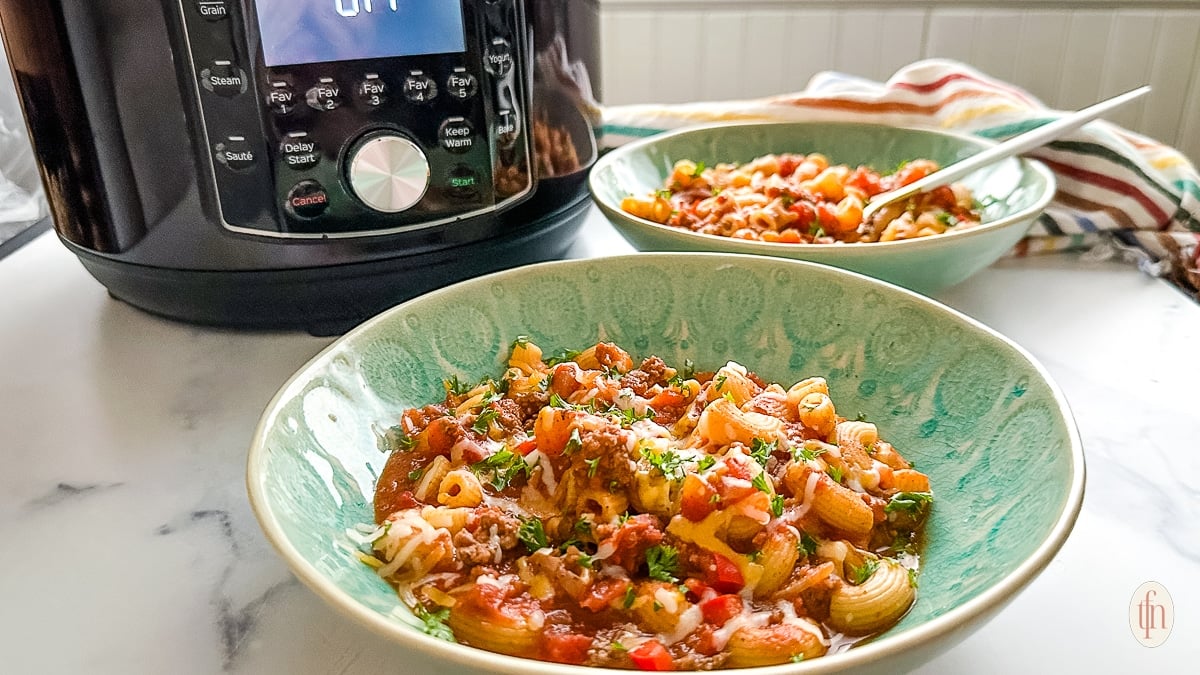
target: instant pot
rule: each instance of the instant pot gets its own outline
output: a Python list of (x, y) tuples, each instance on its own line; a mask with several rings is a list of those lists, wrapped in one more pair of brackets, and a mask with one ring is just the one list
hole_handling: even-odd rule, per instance
[(154, 313), (198, 323), (235, 326), (301, 328), (320, 334), (336, 333), (403, 299), (466, 277), (564, 255), (589, 206), (584, 177), (596, 156), (598, 8), (591, 0), (45, 0), (0, 0), (0, 25), (59, 237), (113, 296)]

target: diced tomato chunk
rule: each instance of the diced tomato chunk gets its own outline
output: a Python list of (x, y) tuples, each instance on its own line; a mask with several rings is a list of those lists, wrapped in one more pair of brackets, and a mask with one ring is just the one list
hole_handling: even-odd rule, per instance
[(745, 584), (744, 578), (739, 568), (729, 559), (718, 553), (712, 553), (713, 565), (709, 572), (708, 584), (720, 593), (736, 593), (742, 589)]
[(705, 621), (718, 626), (724, 625), (730, 619), (740, 614), (743, 608), (743, 602), (741, 596), (734, 594), (723, 594), (700, 603), (700, 609)]
[(685, 404), (687, 400), (682, 393), (674, 389), (665, 389), (650, 399), (648, 405), (656, 410), (679, 407)]
[(523, 456), (527, 455), (538, 447), (536, 439), (530, 438), (517, 445), (515, 449), (517, 453)]
[(785, 178), (790, 176), (794, 173), (800, 162), (798, 156), (787, 154), (783, 154), (779, 160), (779, 175)]
[(542, 636), (542, 653), (546, 659), (553, 662), (569, 664), (582, 664), (586, 659), (588, 651), (592, 643), (592, 638), (586, 635), (568, 632), (559, 633), (547, 632)]
[(682, 515), (690, 521), (699, 522), (716, 509), (717, 492), (709, 484), (694, 474), (688, 474), (685, 478), (681, 491), (681, 499), (680, 506)]
[(599, 612), (611, 606), (614, 600), (624, 595), (630, 586), (628, 581), (621, 579), (605, 579), (593, 585), (586, 594), (579, 602), (581, 606), (593, 612)]
[(644, 671), (674, 671), (674, 663), (669, 651), (657, 640), (652, 639), (629, 651), (629, 656), (637, 668)]
[(690, 577), (684, 580), (684, 585), (688, 590), (688, 600), (692, 602), (698, 602), (710, 588), (705, 583), (695, 578)]

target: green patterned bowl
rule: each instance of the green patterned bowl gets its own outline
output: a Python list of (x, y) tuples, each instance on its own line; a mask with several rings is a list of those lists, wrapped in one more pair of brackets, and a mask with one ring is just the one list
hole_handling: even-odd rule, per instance
[(955, 644), (1001, 608), (1051, 561), (1071, 530), (1083, 497), (1084, 467), (1081, 446), (1065, 399), (1041, 366), (1012, 342), (970, 319), (920, 295), (852, 273), (801, 262), (754, 256), (665, 253), (539, 264), (475, 279), (409, 301), (363, 324), (320, 353), (285, 384), (265, 410), (249, 451), (247, 479), (251, 504), (267, 536), (300, 579), (337, 609), (413, 651), (413, 657), (458, 672), (471, 667), (494, 672), (552, 674), (584, 673), (596, 670), (518, 659), (445, 642), (426, 635), (392, 589), (356, 558), (346, 529), (372, 520), (372, 487), (385, 462), (372, 429), (389, 427), (402, 409), (442, 398), (441, 379), (453, 375), (472, 380), (502, 372), (506, 349), (518, 335), (527, 335), (546, 350), (583, 347), (603, 338), (627, 347), (636, 357), (658, 354), (672, 364), (691, 358), (699, 368), (713, 369), (734, 358), (772, 381), (791, 382), (812, 375), (825, 375), (839, 409), (865, 412), (894, 445), (931, 477), (937, 499), (929, 523), (921, 586), (915, 608), (895, 627), (871, 643), (806, 663), (757, 669), (763, 673), (824, 673), (845, 668), (898, 673)]
[(866, 124), (789, 122), (785, 123), (745, 123), (695, 127), (647, 138), (618, 148), (600, 159), (589, 174), (591, 195), (617, 230), (639, 251), (703, 251), (765, 255), (817, 262), (855, 271), (928, 294), (957, 283), (996, 261), (1022, 238), (1056, 192), (1055, 176), (1040, 162), (1009, 158), (976, 172), (963, 181), (978, 198), (990, 203), (984, 210), (983, 223), (976, 228), (918, 239), (864, 244), (793, 244), (740, 240), (665, 226), (621, 211), (620, 202), (628, 195), (644, 195), (661, 188), (677, 160), (688, 159), (712, 165), (723, 162), (744, 162), (765, 154), (786, 152), (823, 153), (835, 164), (866, 165), (888, 173), (901, 162), (919, 158), (931, 159), (944, 166), (988, 148), (993, 143), (981, 138), (934, 131)]

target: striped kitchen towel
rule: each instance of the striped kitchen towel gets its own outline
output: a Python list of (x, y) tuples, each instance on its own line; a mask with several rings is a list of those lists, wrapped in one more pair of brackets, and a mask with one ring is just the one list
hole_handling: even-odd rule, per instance
[[(1193, 164), (1175, 149), (1105, 121), (1097, 121), (1030, 153), (1056, 173), (1058, 194), (1013, 254), (1089, 249), (1112, 252), (1136, 252), (1144, 268), (1200, 292), (1200, 178)], [(760, 99), (671, 105), (633, 105), (604, 107), (601, 146), (613, 147), (638, 138), (689, 125), (725, 121), (853, 121), (948, 129), (1000, 140), (1039, 126), (1065, 114), (1048, 108), (1028, 92), (955, 61), (932, 58), (904, 67), (884, 84), (831, 71), (817, 74), (803, 92)]]

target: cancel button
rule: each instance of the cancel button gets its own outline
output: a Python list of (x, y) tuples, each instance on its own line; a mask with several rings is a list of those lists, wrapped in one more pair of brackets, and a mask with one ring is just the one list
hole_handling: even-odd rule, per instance
[(329, 207), (329, 197), (327, 192), (321, 184), (313, 180), (305, 180), (296, 184), (288, 193), (285, 205), (286, 209), (295, 217), (302, 219), (311, 219), (319, 216)]
[(474, 130), (471, 124), (466, 119), (459, 117), (452, 117), (444, 121), (439, 130), (439, 139), (443, 148), (452, 153), (461, 154), (470, 151), (474, 142)]

